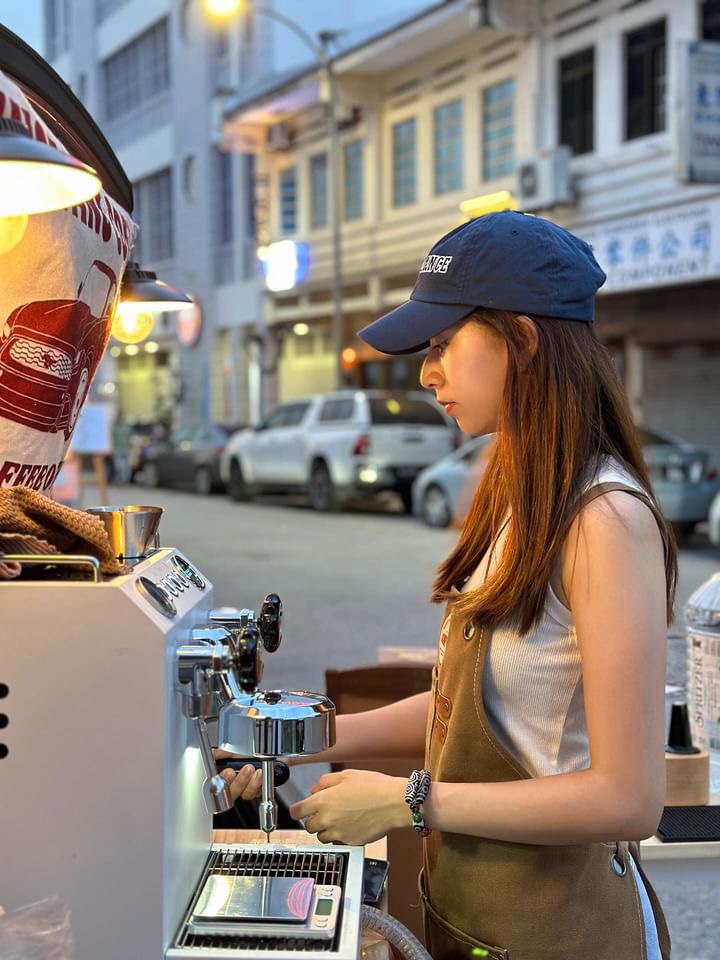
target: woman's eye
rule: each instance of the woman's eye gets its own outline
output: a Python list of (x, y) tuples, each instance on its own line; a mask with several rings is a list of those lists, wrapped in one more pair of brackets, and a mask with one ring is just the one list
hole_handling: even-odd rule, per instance
[(436, 350), (441, 356), (450, 340), (445, 340), (440, 342), (436, 344), (432, 345), (432, 349)]

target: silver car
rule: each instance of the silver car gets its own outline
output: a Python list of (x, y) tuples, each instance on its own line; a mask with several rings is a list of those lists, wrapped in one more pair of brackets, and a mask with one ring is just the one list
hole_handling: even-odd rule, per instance
[(422, 518), (427, 525), (434, 527), (448, 527), (453, 520), (461, 521), (469, 506), (471, 495), (480, 477), (486, 458), (483, 454), (488, 452), (493, 435), (486, 435), (471, 440), (440, 460), (426, 468), (417, 476), (412, 488), (412, 498), (413, 514)]
[[(720, 487), (717, 471), (708, 464), (709, 452), (679, 439), (639, 426), (638, 434), (653, 489), (665, 516), (672, 524), (679, 542), (692, 532), (696, 524), (707, 519), (710, 506)], [(467, 510), (473, 490), (477, 485), (484, 459), (483, 452), (490, 436), (474, 439), (421, 472), (413, 486), (413, 512), (431, 526), (447, 527), (453, 519), (460, 521)]]
[(457, 432), (454, 423), (426, 392), (398, 392), (364, 389), (347, 389), (328, 394), (294, 400), (276, 407), (260, 425), (235, 434), (224, 449), (219, 470), (232, 499), (241, 501), (263, 492), (286, 493), (303, 492), (308, 494), (313, 508), (322, 511), (341, 509), (355, 495), (367, 496), (390, 489), (398, 493), (406, 510), (411, 510), (411, 483), (422, 469), (454, 448)]
[(720, 481), (717, 470), (709, 465), (709, 451), (679, 439), (644, 427), (637, 427), (644, 458), (655, 495), (667, 520), (672, 523), (678, 542), (690, 535), (697, 523), (707, 520), (710, 506), (716, 493), (720, 490)]

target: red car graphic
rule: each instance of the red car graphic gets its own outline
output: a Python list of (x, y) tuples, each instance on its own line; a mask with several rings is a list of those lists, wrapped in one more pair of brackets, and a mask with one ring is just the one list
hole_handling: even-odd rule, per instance
[[(0, 416), (43, 432), (56, 433), (62, 430), (67, 441), (71, 436), (97, 366), (109, 338), (111, 322), (110, 311), (117, 282), (115, 272), (103, 262), (95, 259), (80, 285), (76, 300), (52, 300), (33, 302), (19, 307), (10, 315), (0, 333)], [(109, 284), (100, 316), (93, 316), (90, 306), (80, 298), (95, 267)]]

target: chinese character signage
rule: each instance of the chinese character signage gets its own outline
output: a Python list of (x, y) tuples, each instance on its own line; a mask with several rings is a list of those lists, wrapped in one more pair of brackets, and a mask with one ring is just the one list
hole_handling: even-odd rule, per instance
[(706, 42), (683, 42), (680, 47), (680, 72), (678, 110), (676, 128), (676, 157), (678, 178), (684, 181), (716, 183), (720, 181), (720, 43)]
[(673, 207), (586, 227), (576, 226), (572, 230), (592, 245), (597, 260), (607, 274), (607, 280), (600, 293), (610, 293), (666, 285), (674, 285), (720, 277), (720, 199)]

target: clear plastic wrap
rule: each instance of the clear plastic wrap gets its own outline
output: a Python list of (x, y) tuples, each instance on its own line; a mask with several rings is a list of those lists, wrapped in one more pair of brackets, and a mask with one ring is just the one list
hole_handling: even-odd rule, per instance
[(70, 908), (58, 897), (50, 897), (5, 913), (0, 909), (0, 960), (74, 960), (75, 954), (70, 919)]

